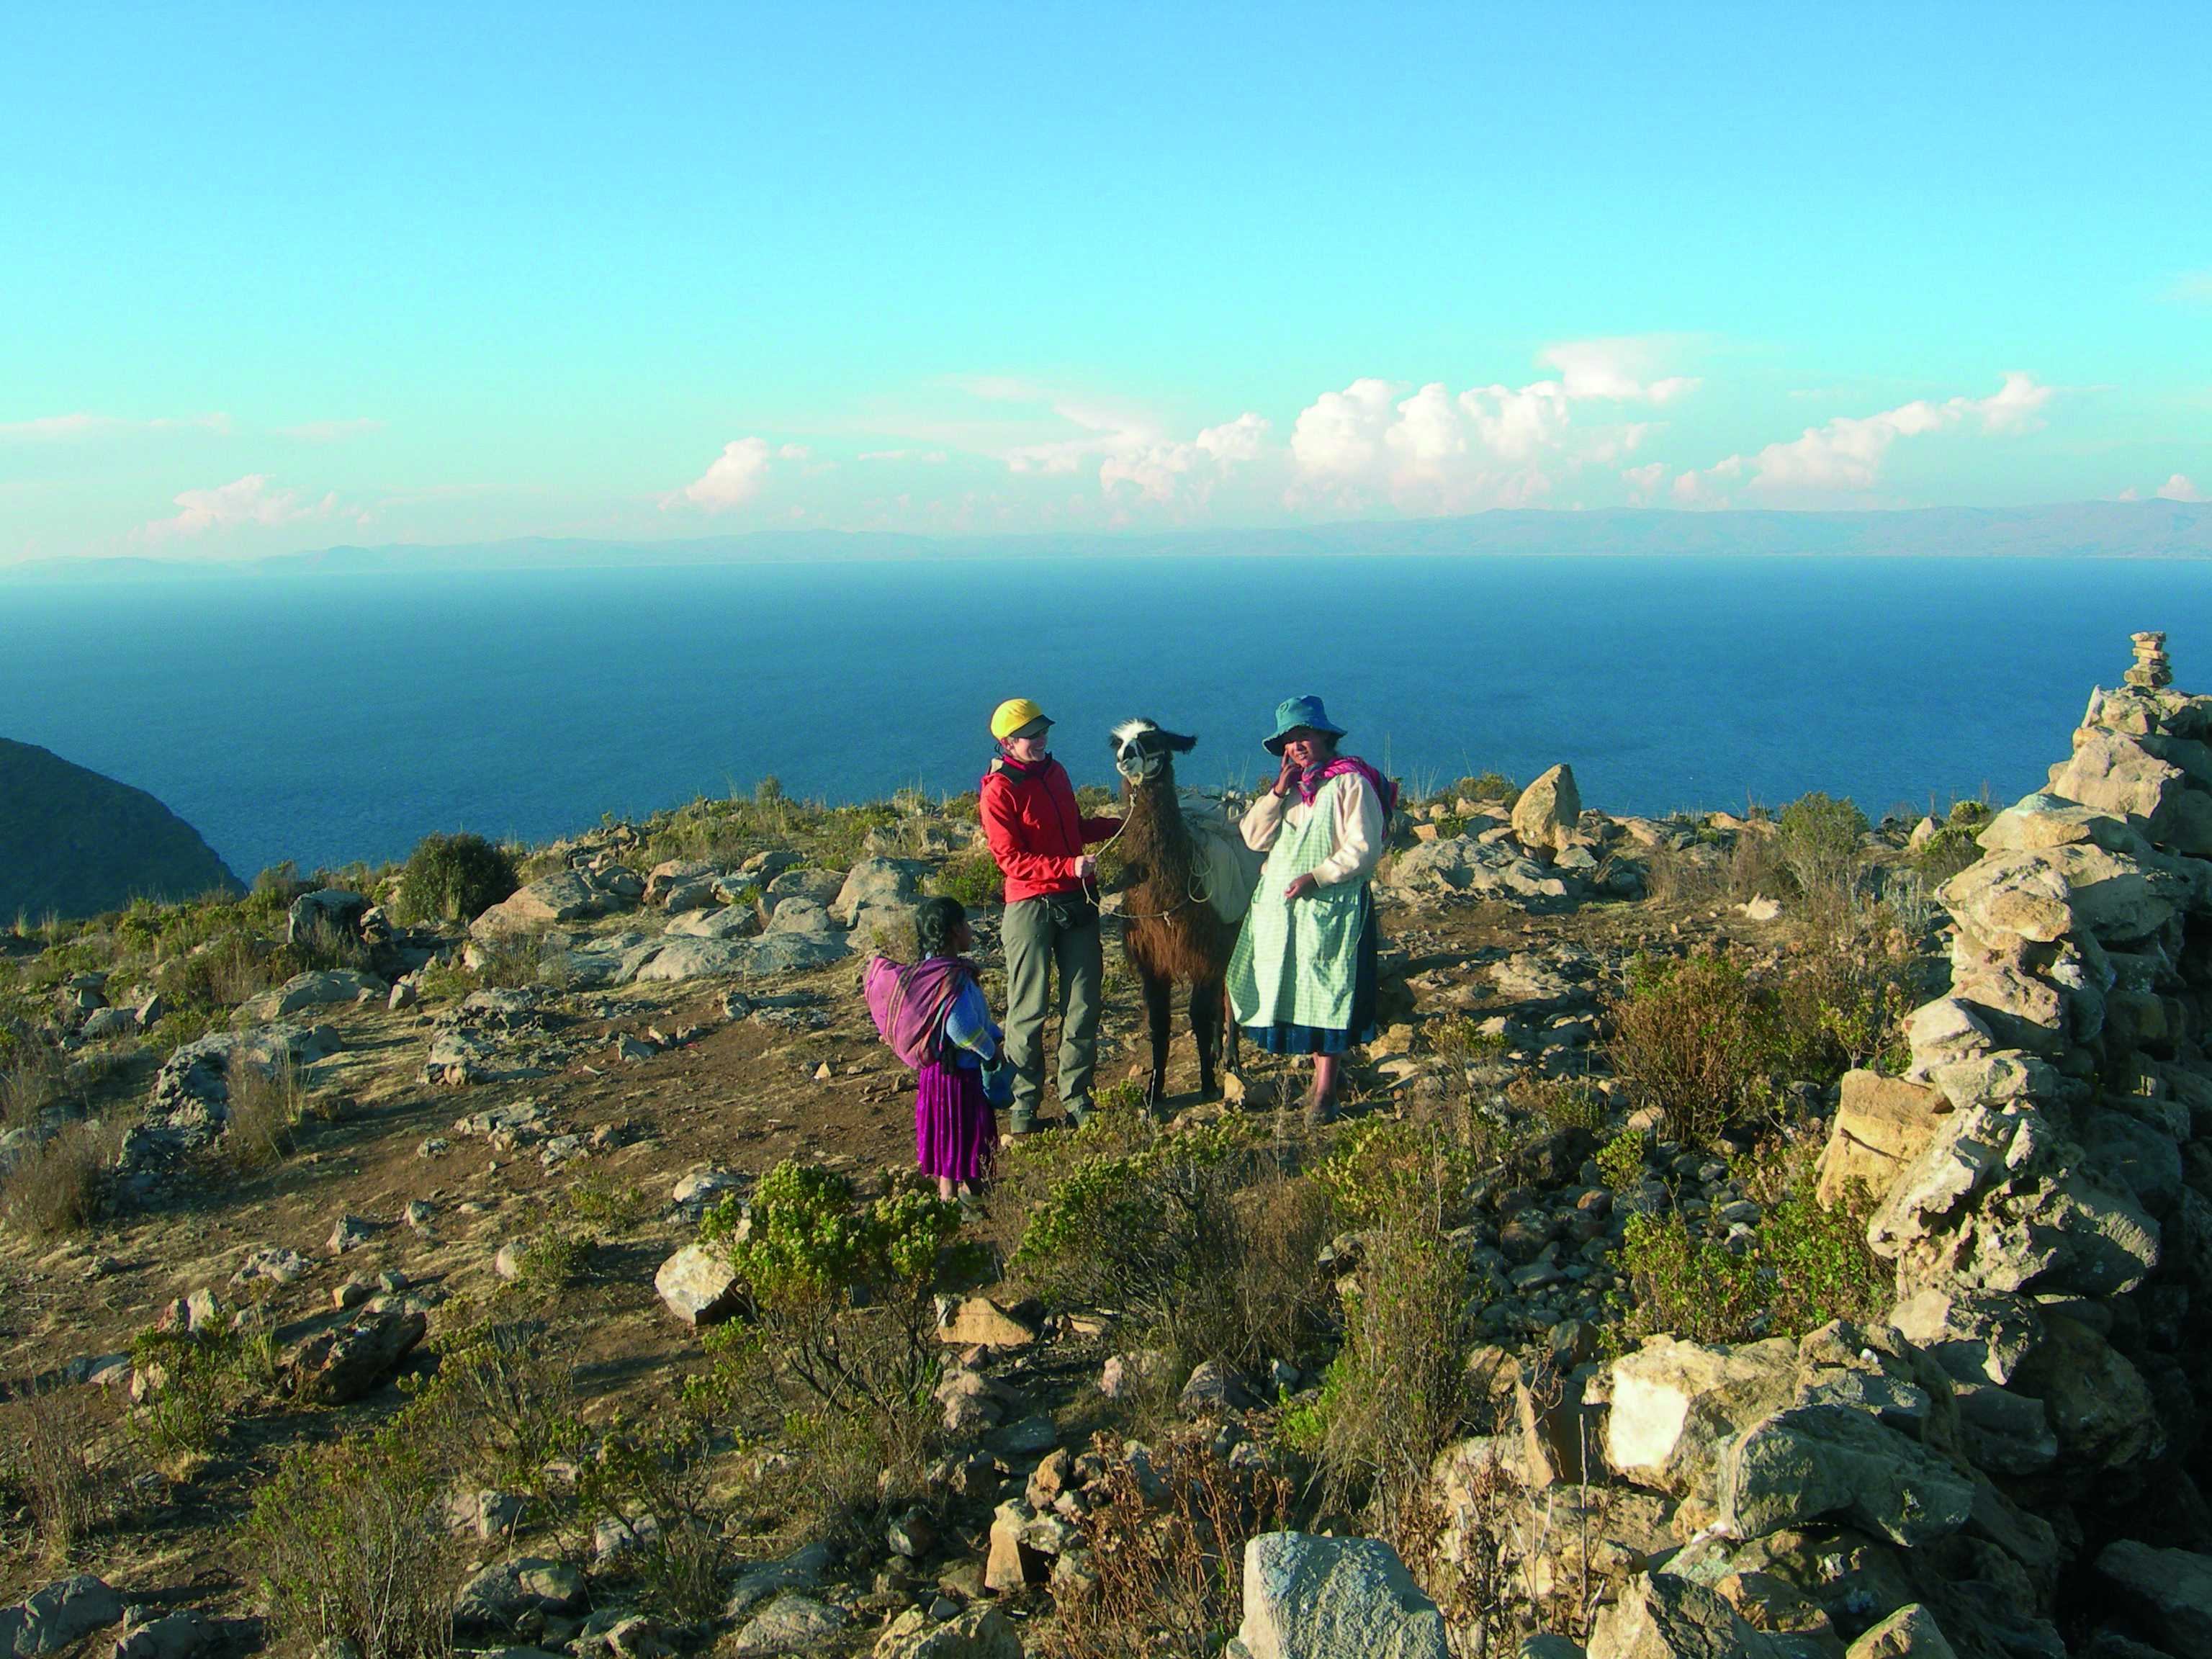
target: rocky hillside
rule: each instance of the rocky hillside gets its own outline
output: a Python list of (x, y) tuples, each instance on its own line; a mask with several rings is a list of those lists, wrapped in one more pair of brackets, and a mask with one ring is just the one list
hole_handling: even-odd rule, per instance
[[(455, 919), (413, 912), (404, 871), (51, 931), (1, 963), (0, 1646), (149, 1659), (284, 1650), (374, 1658), (477, 1648), (617, 1659), (757, 1655), (1595, 1659), (2147, 1658), (2212, 1653), (2212, 1515), (2201, 1490), (2212, 1243), (2211, 699), (2177, 693), (2153, 638), (2118, 690), (2099, 692), (2045, 793), (1883, 827), (1817, 794), (1766, 818), (1620, 819), (1586, 807), (1564, 768), (1521, 790), (1486, 777), (1408, 810), (1382, 877), (1383, 1031), (1359, 1060), (1346, 1122), (1304, 1126), (1295, 1068), (1249, 1054), (1219, 1101), (1197, 1099), (1186, 1037), (1160, 1114), (1118, 1080), (1091, 1124), (1010, 1143), (981, 1202), (943, 1205), (911, 1179), (913, 1084), (870, 1030), (855, 969), (924, 890), (966, 895), (994, 1000), (1002, 982), (988, 867), (961, 802), (852, 809), (708, 801), (547, 848)], [(1104, 1079), (1133, 1078), (1144, 1022), (1135, 985), (1109, 975)]]
[(240, 892), (240, 882), (193, 829), (149, 793), (70, 763), (41, 747), (0, 738), (0, 915), (76, 919), (118, 908), (136, 897), (185, 900), (210, 892)]

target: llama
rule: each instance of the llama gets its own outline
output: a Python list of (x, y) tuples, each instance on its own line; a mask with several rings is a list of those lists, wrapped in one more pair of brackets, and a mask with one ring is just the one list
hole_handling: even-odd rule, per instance
[(1197, 738), (1166, 731), (1150, 720), (1134, 720), (1113, 729), (1114, 763), (1123, 780), (1124, 824), (1116, 839), (1126, 872), (1123, 881), (1124, 951), (1142, 983), (1151, 1041), (1151, 1072), (1146, 1092), (1146, 1106), (1158, 1106), (1164, 1094), (1174, 986), (1190, 987), (1189, 1015), (1199, 1057), (1201, 1099), (1218, 1097), (1218, 1063), (1225, 1036), (1229, 1068), (1238, 1063), (1237, 1033), (1226, 1019), (1224, 980), (1257, 875), (1257, 866), (1218, 807), (1199, 797), (1178, 797), (1172, 756), (1190, 751)]

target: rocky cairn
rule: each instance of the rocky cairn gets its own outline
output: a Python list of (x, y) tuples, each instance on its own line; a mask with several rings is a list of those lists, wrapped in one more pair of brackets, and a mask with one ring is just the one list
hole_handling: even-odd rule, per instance
[(2096, 693), (2048, 787), (1997, 815), (1978, 837), (1984, 855), (1939, 890), (1954, 925), (1949, 990), (1908, 1017), (1911, 1061), (1903, 1078), (1848, 1077), (1820, 1173), (1827, 1202), (1862, 1187), (1874, 1201), (1867, 1242), (1896, 1268), (1896, 1302), (1883, 1328), (1828, 1327), (1805, 1338), (1709, 1349), (1659, 1336), (1593, 1376), (1583, 1395), (1612, 1475), (1669, 1505), (1645, 1569), (1626, 1577), (1592, 1625), (1591, 1659), (1680, 1654), (1839, 1654), (2003, 1656), (2212, 1654), (2212, 1515), (2198, 1484), (2203, 1419), (2195, 1376), (2212, 1344), (2212, 1063), (2201, 1046), (2212, 1003), (2212, 699), (2172, 690), (2162, 635), (2142, 634), (2123, 685)]

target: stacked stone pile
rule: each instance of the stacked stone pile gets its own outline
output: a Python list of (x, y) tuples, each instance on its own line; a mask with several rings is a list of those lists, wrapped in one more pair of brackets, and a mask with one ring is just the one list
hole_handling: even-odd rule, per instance
[(2212, 699), (2173, 691), (2160, 634), (2140, 634), (2124, 685), (2094, 694), (2069, 761), (2053, 768), (2049, 787), (1996, 817), (1978, 838), (1985, 854), (1940, 890), (1954, 922), (1950, 990), (1909, 1018), (1912, 1062), (1903, 1081), (1856, 1077), (1847, 1082), (1823, 1178), (1831, 1194), (1860, 1177), (1877, 1197), (1868, 1242), (1898, 1268), (1894, 1330), (1943, 1372), (1957, 1416), (1955, 1453), (2033, 1528), (1973, 1552), (1961, 1579), (1988, 1609), (2008, 1601), (2021, 1619), (2112, 1623), (2103, 1651), (2142, 1652), (2119, 1641), (2166, 1641), (2172, 1621), (2142, 1598), (2116, 1593), (2106, 1556), (2153, 1548), (2178, 1555), (2173, 1582), (2212, 1579), (2212, 1516), (2196, 1480), (2202, 1429), (2195, 1378), (2212, 1334), (2212, 1066), (2201, 1047), (2212, 995)]
[[(2203, 1419), (2195, 1378), (2212, 1346), (2212, 1065), (2202, 1045), (2212, 1004), (2212, 699), (2172, 690), (2159, 638), (2142, 637), (2128, 684), (2094, 695), (2068, 762), (1981, 834), (1982, 858), (1941, 890), (1954, 923), (1949, 988), (1908, 1018), (1911, 1062), (1903, 1077), (1847, 1077), (1820, 1177), (1824, 1202), (1868, 1193), (1869, 1247), (1896, 1267), (1895, 1299), (1886, 1321), (1722, 1348), (1658, 1337), (1612, 1364), (1580, 1366), (1522, 1431), (1455, 1446), (1438, 1464), (1435, 1489), (1452, 1526), (1448, 1559), (1492, 1553), (1517, 1581), (1573, 1595), (1591, 1659), (1699, 1655), (2140, 1659), (2212, 1653), (2212, 1511), (2198, 1486)], [(1546, 1524), (1500, 1525), (1488, 1469), (1542, 1508)]]

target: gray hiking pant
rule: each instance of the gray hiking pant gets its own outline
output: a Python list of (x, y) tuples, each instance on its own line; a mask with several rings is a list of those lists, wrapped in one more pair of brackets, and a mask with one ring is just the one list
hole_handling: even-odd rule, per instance
[(1034, 1127), (1043, 1082), (1042, 1034), (1051, 1000), (1051, 975), (1056, 965), (1060, 980), (1058, 1085), (1060, 1101), (1079, 1121), (1091, 1106), (1103, 968), (1101, 932), (1097, 920), (1079, 929), (1058, 928), (1045, 899), (1026, 899), (1006, 906), (1000, 927), (1008, 981), (1005, 1049), (1015, 1073), (1009, 1129), (1020, 1133)]

